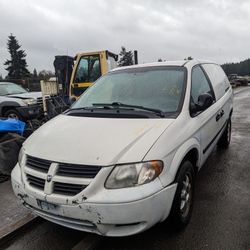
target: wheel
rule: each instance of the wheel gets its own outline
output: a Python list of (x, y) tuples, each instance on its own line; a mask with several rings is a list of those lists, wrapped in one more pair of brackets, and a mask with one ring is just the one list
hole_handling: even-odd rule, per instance
[(176, 176), (177, 188), (173, 202), (169, 217), (169, 219), (168, 219), (174, 228), (178, 230), (183, 229), (188, 223), (191, 217), (193, 206), (194, 189), (195, 179), (194, 167), (190, 161), (186, 161), (182, 163), (182, 164), (179, 171)]
[(231, 140), (231, 118), (229, 118), (226, 128), (222, 135), (217, 144), (219, 148), (228, 148), (229, 145)]
[(7, 110), (4, 114), (4, 117), (9, 118), (15, 119), (18, 120), (23, 120), (22, 117), (19, 112), (14, 109), (9, 109), (11, 110)]

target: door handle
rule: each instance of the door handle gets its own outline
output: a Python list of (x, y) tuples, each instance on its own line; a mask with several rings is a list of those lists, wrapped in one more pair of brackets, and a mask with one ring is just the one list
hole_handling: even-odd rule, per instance
[(216, 121), (218, 122), (219, 121), (221, 117), (221, 113), (218, 113), (216, 116)]
[(222, 110), (220, 114), (221, 116), (221, 118), (224, 114), (224, 110)]

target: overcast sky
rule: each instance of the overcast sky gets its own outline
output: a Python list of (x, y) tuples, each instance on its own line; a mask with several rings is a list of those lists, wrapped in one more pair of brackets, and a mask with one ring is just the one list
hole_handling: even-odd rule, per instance
[(27, 54), (27, 61), (30, 72), (35, 68), (39, 71), (43, 69), (53, 70), (54, 55), (74, 55), (78, 52), (106, 49), (118, 54), (122, 45), (131, 50), (138, 49), (139, 63), (156, 61), (160, 58), (170, 60), (183, 59), (189, 55), (195, 58), (212, 60), (219, 63), (238, 61), (248, 58), (250, 49), (250, 1), (246, 0), (153, 0), (21, 0), (0, 0), (0, 74), (6, 75), (3, 64), (9, 56), (6, 47), (7, 38), (10, 33), (14, 34)]

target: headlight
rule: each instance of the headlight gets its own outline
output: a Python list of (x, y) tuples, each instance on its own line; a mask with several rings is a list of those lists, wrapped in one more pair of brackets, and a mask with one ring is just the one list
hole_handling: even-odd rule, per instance
[(23, 166), (24, 165), (25, 155), (23, 147), (19, 150), (21, 151), (19, 153), (18, 160), (19, 166)]
[(37, 103), (37, 100), (33, 98), (29, 98), (31, 99), (23, 99), (23, 102), (28, 105), (32, 105)]
[(161, 172), (163, 168), (163, 163), (160, 161), (149, 161), (151, 162), (146, 162), (130, 164), (126, 165), (117, 165), (113, 170), (107, 179), (105, 185), (106, 188), (113, 189), (119, 188), (132, 187), (140, 185), (151, 182), (152, 181), (157, 177), (158, 177)]

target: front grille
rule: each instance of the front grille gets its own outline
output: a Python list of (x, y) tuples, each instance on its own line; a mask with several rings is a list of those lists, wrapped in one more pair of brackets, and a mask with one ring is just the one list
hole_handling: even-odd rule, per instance
[(45, 180), (31, 175), (27, 174), (27, 180), (29, 183), (29, 185), (38, 189), (42, 190), (44, 189), (45, 181)]
[(56, 182), (54, 184), (54, 193), (59, 194), (73, 196), (81, 192), (86, 186), (77, 184), (72, 184)]
[(51, 164), (51, 162), (47, 160), (42, 159), (30, 156), (27, 155), (26, 166), (35, 170), (45, 173), (47, 173)]
[(90, 166), (86, 165), (70, 164), (61, 163), (59, 164), (59, 168), (57, 174), (57, 175), (64, 176), (74, 177), (85, 178), (94, 178), (100, 170), (102, 168), (99, 166)]
[[(38, 97), (37, 100), (37, 104), (39, 105), (43, 105), (43, 98), (42, 97)], [(49, 96), (45, 96), (45, 100), (49, 100), (52, 98)]]
[[(95, 178), (95, 177), (102, 168), (99, 166), (93, 166), (76, 164), (62, 163), (54, 162), (58, 164), (57, 171), (54, 176), (54, 177), (58, 176), (63, 177), (67, 177), (71, 183), (65, 183), (61, 181), (55, 180), (55, 182), (47, 183), (49, 185), (53, 185), (52, 194), (59, 194), (67, 196), (73, 196), (79, 193), (86, 188), (86, 185), (80, 184), (83, 182), (78, 178), (84, 178), (89, 179), (84, 182), (90, 183), (91, 179)], [(46, 160), (27, 155), (26, 163), (25, 172), (29, 185), (40, 190), (44, 190), (46, 180), (46, 175), (49, 171), (51, 165), (53, 161)], [(40, 171), (42, 178), (37, 177)], [(35, 177), (32, 170), (36, 170)], [(67, 182), (67, 180), (64, 181)]]
[(43, 101), (42, 97), (38, 97), (37, 100), (37, 104), (42, 105)]

